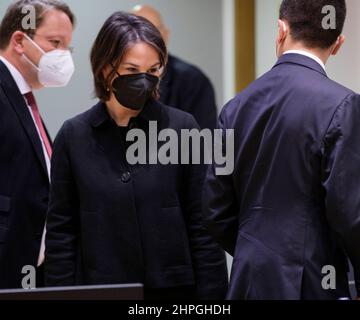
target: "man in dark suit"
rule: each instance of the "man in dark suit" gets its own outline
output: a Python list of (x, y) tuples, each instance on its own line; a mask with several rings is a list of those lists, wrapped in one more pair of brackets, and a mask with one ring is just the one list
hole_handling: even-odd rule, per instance
[[(193, 115), (202, 129), (206, 128), (215, 129), (217, 116), (217, 108), (215, 98), (215, 92), (212, 84), (209, 79), (199, 68), (184, 61), (170, 54), (168, 63), (162, 80), (160, 84), (161, 101), (166, 105), (178, 108)], [(166, 43), (169, 41), (169, 30), (164, 24), (162, 16), (157, 10), (150, 6), (146, 5), (138, 5), (133, 10), (134, 14), (144, 17), (155, 25), (161, 33)]]
[[(220, 129), (235, 129), (235, 170), (231, 176), (215, 176), (215, 166), (209, 169), (204, 195), (204, 216), (208, 228), (224, 249), (234, 257), (230, 288), (228, 294), (228, 299), (339, 299), (349, 296), (347, 255), (355, 268), (357, 290), (360, 291), (360, 101), (359, 95), (327, 78), (325, 64), (330, 56), (337, 53), (344, 41), (341, 34), (346, 14), (345, 0), (284, 0), (281, 5), (277, 45), (278, 61), (272, 70), (256, 81), (225, 106), (220, 117)], [(322, 13), (323, 7), (330, 4), (336, 9), (336, 29), (323, 28), (322, 21), (326, 16)]]
[[(0, 289), (19, 288), (23, 286), (22, 280), (27, 274), (22, 274), (23, 270), (29, 273), (28, 265), (37, 269), (37, 285), (41, 286), (43, 276), (41, 272), (44, 258), (44, 248), (45, 220), (48, 203), (50, 163), (51, 153), (51, 140), (43, 123), (32, 90), (48, 86), (60, 86), (70, 79), (72, 67), (70, 58), (64, 58), (66, 49), (71, 41), (74, 21), (74, 17), (67, 5), (59, 1), (45, 0), (24, 0), (11, 3), (0, 26), (0, 167)], [(32, 17), (28, 13), (34, 10), (36, 21), (31, 21)], [(62, 74), (49, 70), (55, 66)], [(31, 280), (24, 285), (33, 285)], [(58, 65), (59, 60), (63, 66)], [(68, 69), (65, 73), (64, 66)]]

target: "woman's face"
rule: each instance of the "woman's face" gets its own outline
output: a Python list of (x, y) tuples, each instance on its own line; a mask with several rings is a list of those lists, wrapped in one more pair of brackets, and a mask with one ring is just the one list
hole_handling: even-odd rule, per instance
[(128, 50), (125, 54), (119, 67), (117, 71), (120, 75), (136, 74), (141, 73), (147, 73), (155, 76), (160, 77), (162, 70), (158, 52), (150, 45), (146, 43), (141, 42), (136, 44)]

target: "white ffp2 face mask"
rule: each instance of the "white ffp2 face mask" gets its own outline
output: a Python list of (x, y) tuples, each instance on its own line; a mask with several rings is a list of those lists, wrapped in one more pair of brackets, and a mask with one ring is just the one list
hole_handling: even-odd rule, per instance
[(25, 33), (25, 37), (39, 50), (43, 53), (38, 66), (37, 66), (24, 54), (24, 58), (35, 68), (37, 69), (39, 82), (45, 87), (62, 87), (66, 86), (69, 82), (75, 70), (75, 68), (71, 53), (69, 50), (60, 50), (58, 49), (46, 52), (36, 43), (29, 37)]

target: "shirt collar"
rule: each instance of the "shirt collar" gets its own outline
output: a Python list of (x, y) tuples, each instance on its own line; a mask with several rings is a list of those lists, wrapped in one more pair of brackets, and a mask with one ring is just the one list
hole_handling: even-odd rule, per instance
[(287, 54), (298, 54), (309, 57), (310, 58), (314, 60), (326, 71), (326, 69), (325, 65), (321, 59), (315, 55), (309, 52), (302, 50), (289, 50), (285, 52), (284, 55)]
[[(141, 112), (137, 117), (130, 120), (129, 127), (133, 125), (142, 125), (146, 124), (151, 121), (161, 121), (161, 104), (154, 99), (150, 99), (145, 106)], [(114, 124), (116, 125), (114, 120), (112, 119), (107, 110), (105, 102), (99, 102), (93, 109), (92, 121), (92, 126), (96, 128), (101, 127), (103, 124), (108, 123)]]
[(18, 87), (22, 95), (24, 95), (32, 91), (30, 87), (22, 75), (13, 64), (10, 63), (7, 59), (2, 56), (0, 56), (0, 61), (2, 61), (8, 69)]

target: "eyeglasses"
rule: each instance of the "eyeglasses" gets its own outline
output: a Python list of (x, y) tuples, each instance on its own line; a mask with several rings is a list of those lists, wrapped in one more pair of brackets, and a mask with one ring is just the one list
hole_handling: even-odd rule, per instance
[(53, 48), (58, 49), (71, 51), (69, 52), (72, 53), (76, 50), (75, 49), (73, 46), (67, 46), (69, 47), (62, 46), (61, 41), (59, 40), (50, 38), (42, 35), (36, 34), (35, 33), (34, 37), (36, 36), (44, 39), (49, 43), (51, 44)]

